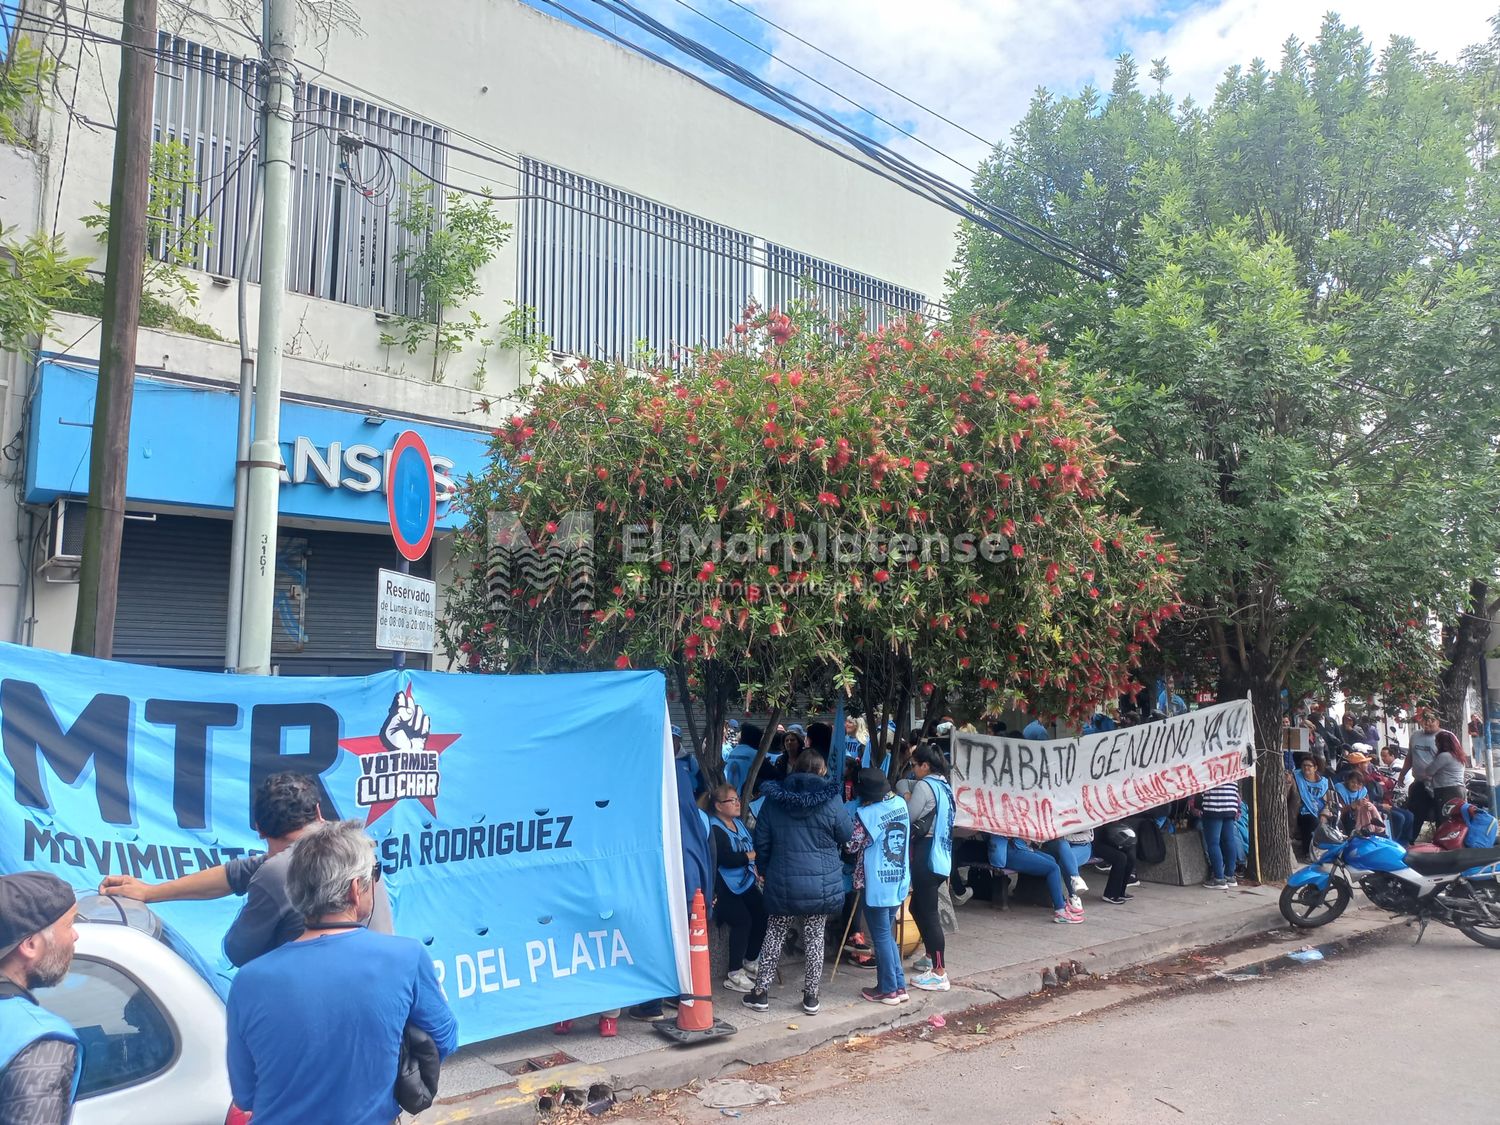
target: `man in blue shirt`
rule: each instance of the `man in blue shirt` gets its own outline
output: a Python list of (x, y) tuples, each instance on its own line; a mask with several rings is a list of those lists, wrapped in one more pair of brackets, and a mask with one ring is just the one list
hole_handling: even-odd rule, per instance
[(228, 1006), (228, 1067), (233, 1101), (260, 1125), (336, 1120), (347, 1125), (388, 1125), (399, 1115), (393, 1086), (404, 1028), (410, 1022), (430, 1035), (444, 1058), (456, 1047), (456, 1021), (442, 993), (429, 957), (416, 940), (371, 932), (365, 926), (374, 910), (374, 846), (358, 820), (323, 823), (300, 838), (287, 868), (287, 894), (307, 923), (302, 935), (242, 967), (231, 987)]

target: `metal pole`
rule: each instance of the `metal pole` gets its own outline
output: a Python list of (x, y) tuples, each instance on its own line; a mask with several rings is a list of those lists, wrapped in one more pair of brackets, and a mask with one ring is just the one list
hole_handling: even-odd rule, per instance
[(296, 12), (294, 0), (266, 0), (267, 93), (261, 144), (263, 199), (259, 320), (253, 434), (248, 462), (243, 572), (243, 603), (238, 660), (239, 672), (262, 675), (270, 673), (281, 460), (279, 434), (282, 369), (281, 325), (287, 277), (291, 183), (291, 150), (295, 90), (294, 57)]
[[(1487, 632), (1484, 646), (1478, 655), (1478, 677), (1480, 697), (1480, 714), (1482, 722), (1482, 731), (1476, 751), (1483, 748), (1487, 783), (1489, 787), (1491, 812), (1500, 815), (1500, 801), (1497, 797), (1496, 781), (1497, 771), (1496, 753), (1490, 739), (1490, 719), (1488, 666), (1489, 636)], [(1485, 626), (1487, 630), (1493, 627), (1486, 621)]]
[(157, 11), (156, 0), (126, 0), (123, 11), (117, 121), (110, 203), (100, 361), (91, 442), (88, 503), (72, 649), (76, 653), (104, 658), (112, 656), (123, 529), (137, 336), (148, 235), (147, 208), (151, 157)]
[(244, 554), (248, 475), (252, 429), (255, 362), (249, 348), (246, 278), (250, 255), (260, 223), (260, 182), (258, 171), (253, 177), (250, 221), (237, 263), (238, 283), (237, 306), (241, 359), (238, 399), (238, 420), (235, 453), (235, 484), (230, 561), (228, 612), (225, 653), (225, 669), (232, 671), (238, 667), (242, 620), (245, 565)]

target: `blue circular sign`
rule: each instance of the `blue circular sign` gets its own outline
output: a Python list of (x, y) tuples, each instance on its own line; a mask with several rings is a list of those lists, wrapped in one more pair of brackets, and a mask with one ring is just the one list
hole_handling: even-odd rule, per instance
[(388, 518), (395, 545), (403, 557), (410, 561), (417, 561), (425, 555), (430, 546), (436, 522), (436, 479), (430, 455), (421, 437), (413, 431), (404, 431), (398, 436), (392, 449), (387, 477)]

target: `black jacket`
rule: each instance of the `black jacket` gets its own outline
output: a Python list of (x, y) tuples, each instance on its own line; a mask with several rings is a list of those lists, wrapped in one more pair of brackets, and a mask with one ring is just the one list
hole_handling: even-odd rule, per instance
[(797, 916), (835, 913), (842, 907), (844, 896), (843, 867), (840, 848), (852, 836), (852, 822), (840, 799), (839, 786), (818, 775), (798, 773), (780, 781), (767, 782), (762, 789), (765, 799), (753, 834), (758, 868), (764, 877), (764, 902), (768, 914)]

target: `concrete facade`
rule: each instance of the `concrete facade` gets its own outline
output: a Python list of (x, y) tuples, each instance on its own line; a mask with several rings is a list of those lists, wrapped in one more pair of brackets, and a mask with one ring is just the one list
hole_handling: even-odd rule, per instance
[[(446, 150), (443, 180), (454, 188), (517, 195), (520, 159), (529, 157), (870, 278), (937, 299), (954, 252), (954, 216), (679, 74), (512, 0), (456, 0), (428, 10), (390, 0), (361, 0), (359, 34), (344, 28), (303, 42), (296, 55), (302, 80), (442, 129), (447, 142), (482, 155)], [(482, 431), (488, 423), (477, 399), (502, 397), (526, 376), (519, 352), (490, 354), (484, 386), (476, 386), (474, 348), (449, 359), (441, 384), (430, 379), (430, 351), (408, 357), (380, 345), (386, 319), (381, 310), (290, 292), (284, 322), (287, 394), (346, 408)], [(73, 117), (56, 104), (38, 114), (34, 152), (0, 147), (0, 215), (8, 234), (56, 230), (72, 253), (91, 255), (102, 272), (103, 244), (79, 221), (108, 198), (114, 132), (90, 124), (113, 122), (119, 51), (113, 44), (70, 36), (56, 23), (61, 7), (52, 0), (24, 0), (21, 32), (46, 43), (62, 63)], [(0, 637), (59, 649), (68, 645), (77, 587), (33, 578), (32, 546), (43, 510), (0, 503), (0, 538), (16, 547), (0, 552)], [(226, 343), (161, 329), (141, 329), (137, 364), (145, 372), (233, 386), (239, 372), (237, 286), (232, 279), (191, 270), (200, 300), (183, 310), (221, 335)], [(163, 33), (242, 57), (257, 58), (260, 49), (233, 21), (224, 0), (205, 0), (197, 17), (163, 9)], [(479, 276), (483, 291), (471, 306), (492, 324), (517, 297), (526, 265), (514, 236)], [(2, 365), (5, 438), (24, 440), (34, 370), (29, 360), (5, 355)], [(38, 352), (95, 362), (100, 344), (97, 319), (62, 314)], [(96, 36), (118, 36), (119, 0), (103, 0), (84, 17), (69, 9)], [(24, 448), (4, 464), (5, 485), (24, 500)], [(250, 342), (257, 334), (258, 287), (247, 284)], [(521, 203), (502, 199), (496, 213), (515, 225)], [(214, 191), (239, 173), (220, 170)], [(342, 530), (378, 532), (379, 527), (350, 525)], [(232, 466), (233, 448), (222, 448), (223, 464)]]

